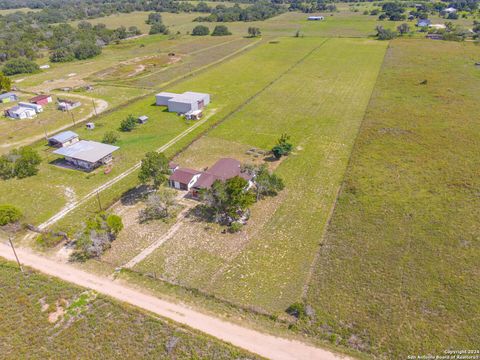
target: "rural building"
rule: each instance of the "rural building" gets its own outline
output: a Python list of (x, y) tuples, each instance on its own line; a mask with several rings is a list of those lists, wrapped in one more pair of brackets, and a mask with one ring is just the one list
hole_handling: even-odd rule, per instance
[(252, 176), (241, 169), (241, 164), (238, 160), (230, 158), (221, 158), (210, 168), (203, 172), (184, 168), (177, 168), (170, 177), (169, 181), (170, 187), (183, 190), (191, 191), (192, 197), (197, 198), (200, 190), (205, 189), (209, 189), (216, 180), (225, 181), (234, 177), (239, 176), (243, 178), (249, 182), (248, 188), (252, 187)]
[(44, 106), (45, 105), (52, 102), (53, 100), (51, 95), (39, 95), (34, 97), (29, 100), (30, 102), (31, 103)]
[(14, 101), (18, 101), (18, 98), (16, 94), (12, 92), (6, 92), (8, 93), (0, 94), (0, 103), (6, 103)]
[(195, 111), (200, 110), (210, 103), (210, 95), (205, 93), (189, 92), (184, 92), (183, 94), (179, 94), (163, 92), (156, 95), (156, 105), (161, 106), (168, 106), (168, 112), (175, 112), (180, 114), (184, 114)]
[(309, 16), (308, 19), (310, 21), (319, 21), (324, 20), (324, 17), (322, 16)]
[(431, 34), (427, 34), (426, 37), (427, 38), (431, 40), (443, 40), (443, 35), (441, 34), (437, 34), (433, 33)]
[(8, 117), (15, 119), (21, 119), (32, 118), (36, 116), (36, 111), (33, 109), (17, 105), (5, 111), (5, 115)]
[(52, 153), (64, 156), (65, 160), (72, 165), (77, 168), (89, 171), (94, 169), (102, 165), (111, 163), (112, 159), (112, 153), (120, 148), (119, 147), (107, 144), (91, 141), (81, 140), (69, 146), (60, 148)]
[(137, 123), (144, 124), (148, 121), (148, 117), (144, 115), (139, 117), (138, 117), (137, 121), (139, 122)]
[(177, 96), (179, 96), (179, 94), (167, 92), (163, 92), (156, 94), (156, 105), (159, 106), (167, 106), (169, 100)]
[(418, 27), (426, 27), (430, 26), (431, 22), (429, 19), (422, 19), (418, 21), (416, 25)]
[(179, 170), (179, 165), (173, 162), (169, 162), (169, 169), (170, 173), (174, 173), (178, 168)]
[(58, 109), (62, 111), (69, 111), (74, 109), (80, 106), (82, 104), (78, 101), (73, 101), (64, 99), (64, 100), (59, 99), (58, 102)]
[(187, 168), (177, 168), (169, 178), (169, 183), (170, 187), (181, 190), (185, 190), (189, 191), (201, 175), (201, 172), (199, 171)]
[(49, 138), (48, 141), (49, 145), (55, 147), (59, 147), (57, 148), (69, 146), (79, 141), (79, 135), (72, 131), (64, 131)]
[(90, 122), (86, 123), (86, 128), (89, 130), (93, 130), (95, 128), (95, 124), (93, 122)]
[(34, 110), (37, 114), (44, 111), (42, 105), (39, 105), (31, 103), (23, 102), (19, 102), (18, 105), (25, 108), (29, 108)]
[(458, 12), (456, 11), (458, 10), (452, 7), (450, 7), (443, 10), (443, 12), (447, 14), (454, 13)]
[(186, 113), (185, 114), (185, 118), (188, 120), (199, 120), (203, 115), (203, 111), (201, 110), (197, 110), (193, 111), (190, 111)]

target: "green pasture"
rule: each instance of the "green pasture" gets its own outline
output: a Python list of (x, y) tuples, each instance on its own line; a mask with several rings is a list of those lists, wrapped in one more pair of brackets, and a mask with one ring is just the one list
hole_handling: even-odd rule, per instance
[(479, 58), (478, 47), (470, 43), (411, 40), (396, 40), (391, 43), (349, 165), (340, 196), (319, 257), (307, 301), (316, 311), (317, 321), (300, 326), (304, 331), (315, 336), (331, 337), (345, 343), (356, 338), (353, 345), (380, 358), (399, 359), (411, 354), (442, 354), (445, 349), (474, 349), (479, 343), (480, 288), (478, 284), (480, 245), (480, 199), (478, 195), (480, 160), (478, 90), (480, 71), (474, 64)]

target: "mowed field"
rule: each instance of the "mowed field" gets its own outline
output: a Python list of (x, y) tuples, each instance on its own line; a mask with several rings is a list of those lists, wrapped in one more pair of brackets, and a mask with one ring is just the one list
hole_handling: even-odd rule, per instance
[[(243, 305), (261, 308), (270, 312), (283, 312), (291, 303), (300, 300), (306, 280), (346, 168), (350, 152), (369, 100), (386, 48), (386, 43), (363, 39), (286, 38), (275, 44), (264, 45), (272, 48), (287, 44), (298, 53), (303, 47), (302, 58), (273, 83), (236, 113), (189, 148), (175, 160), (181, 164), (198, 168), (209, 166), (220, 157), (231, 156), (249, 162), (256, 159), (246, 157), (245, 151), (253, 147), (266, 150), (271, 148), (281, 133), (289, 133), (296, 148), (295, 152), (280, 164), (270, 164), (285, 181), (286, 189), (276, 198), (265, 199), (254, 206), (250, 222), (241, 233), (234, 235), (222, 235), (216, 226), (194, 222), (188, 224), (135, 269), (144, 272), (156, 272), (171, 281), (198, 288)], [(227, 76), (228, 72), (220, 68), (200, 79), (204, 85)], [(214, 83), (206, 89), (213, 92), (218, 85)]]
[(125, 305), (120, 304), (105, 297), (46, 276), (35, 273), (22, 274), (14, 264), (1, 260), (0, 265), (0, 316), (2, 323), (0, 330), (0, 353), (3, 359), (15, 359), (26, 358), (33, 359), (98, 358), (100, 352), (104, 359), (120, 358), (221, 359), (244, 358), (254, 359), (256, 356), (189, 329), (171, 323)]
[(384, 359), (401, 359), (410, 354), (443, 354), (444, 349), (476, 349), (480, 343), (480, 287), (478, 283), (480, 272), (480, 199), (479, 195), (480, 183), (480, 114), (478, 104), (480, 69), (473, 64), (478, 61), (479, 51), (473, 44), (411, 40), (396, 40), (391, 43), (356, 145), (340, 197), (325, 239), (308, 296), (308, 303), (315, 308), (317, 321), (302, 326), (307, 333), (334, 338), (342, 343), (354, 336), (358, 348)]

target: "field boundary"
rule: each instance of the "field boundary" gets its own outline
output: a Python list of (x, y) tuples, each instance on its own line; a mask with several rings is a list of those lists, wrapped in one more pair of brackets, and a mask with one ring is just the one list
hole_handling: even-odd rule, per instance
[(382, 60), (382, 64), (379, 68), (375, 80), (374, 85), (372, 88), (366, 108), (356, 134), (353, 146), (348, 158), (347, 165), (344, 172), (340, 186), (338, 186), (335, 198), (335, 200), (332, 205), (319, 242), (319, 248), (315, 255), (313, 260), (310, 265), (306, 280), (304, 284), (301, 298), (305, 303), (308, 293), (316, 266), (320, 260), (320, 256), (326, 244), (325, 241), (326, 235), (331, 224), (332, 219), (338, 204), (338, 199), (344, 188), (346, 175), (351, 168), (353, 153), (357, 147), (359, 135), (364, 127), (368, 109), (369, 109), (375, 89), (376, 89), (380, 74), (384, 68), (385, 58), (389, 49), (390, 45), (388, 44)]

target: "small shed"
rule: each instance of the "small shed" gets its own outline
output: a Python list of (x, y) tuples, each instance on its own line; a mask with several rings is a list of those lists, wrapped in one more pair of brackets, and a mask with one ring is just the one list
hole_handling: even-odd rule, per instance
[(47, 105), (47, 104), (52, 102), (53, 100), (51, 95), (43, 94), (45, 95), (39, 95), (34, 97), (29, 100), (30, 102), (31, 103), (39, 105)]
[(429, 27), (431, 23), (432, 22), (428, 19), (422, 19), (418, 21), (416, 25), (418, 27)]
[(168, 101), (173, 98), (179, 96), (179, 94), (167, 92), (162, 92), (157, 94), (156, 95), (156, 105), (159, 106), (164, 106), (168, 105)]
[(16, 94), (12, 92), (6, 92), (8, 93), (0, 94), (0, 103), (6, 103), (14, 101), (18, 101), (18, 98)]
[(309, 16), (308, 19), (310, 21), (319, 21), (324, 20), (324, 17), (322, 16)]
[(49, 145), (55, 147), (59, 148), (69, 146), (79, 141), (79, 135), (72, 131), (64, 131), (49, 138), (48, 141)]
[(203, 116), (203, 112), (200, 108), (199, 110), (191, 111), (185, 113), (185, 118), (188, 120), (198, 120)]
[(95, 124), (93, 122), (90, 122), (86, 123), (86, 128), (89, 130), (93, 130), (95, 128)]
[(78, 101), (74, 101), (63, 99), (58, 99), (58, 109), (62, 111), (69, 111), (74, 109), (80, 106), (82, 104)]
[(137, 123), (144, 124), (148, 121), (148, 117), (144, 115), (140, 116), (139, 116), (137, 120), (139, 122)]
[(35, 104), (33, 103), (23, 102), (19, 102), (18, 105), (23, 107), (33, 109), (37, 114), (43, 112), (43, 108), (42, 105)]

